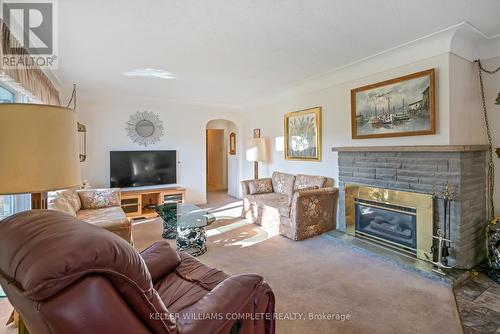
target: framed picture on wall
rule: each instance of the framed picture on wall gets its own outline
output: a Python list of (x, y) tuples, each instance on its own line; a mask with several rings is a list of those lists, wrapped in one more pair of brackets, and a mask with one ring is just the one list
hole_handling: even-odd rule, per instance
[(436, 134), (436, 130), (434, 68), (424, 71), (361, 87), (351, 90), (351, 115), (352, 137), (354, 139), (424, 135)]
[(285, 114), (284, 121), (285, 145), (285, 159), (288, 160), (315, 161), (321, 161), (321, 107), (316, 107), (308, 109)]
[(236, 153), (236, 134), (233, 132), (231, 132), (229, 136), (229, 154), (231, 155), (235, 155)]

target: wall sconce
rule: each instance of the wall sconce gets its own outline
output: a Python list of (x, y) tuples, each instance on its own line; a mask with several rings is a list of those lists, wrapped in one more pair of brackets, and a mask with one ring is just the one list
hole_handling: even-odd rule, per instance
[(500, 148), (497, 148), (496, 151), (497, 154), (500, 159)]
[(86, 161), (87, 155), (87, 132), (86, 127), (85, 125), (78, 122), (77, 123), (77, 129), (78, 133), (82, 133), (83, 137), (82, 138), (81, 146), (83, 147), (83, 154), (81, 153), (79, 154), (80, 162), (82, 162)]

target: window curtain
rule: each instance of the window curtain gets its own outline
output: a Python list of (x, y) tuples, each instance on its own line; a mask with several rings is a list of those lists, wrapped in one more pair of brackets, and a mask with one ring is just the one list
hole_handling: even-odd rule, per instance
[[(25, 89), (42, 101), (45, 104), (56, 105), (60, 105), (59, 93), (50, 80), (40, 68), (4, 68), (1, 61), (0, 64), (0, 71), (1, 75), (10, 77), (18, 83)], [(10, 53), (14, 53), (22, 55), (29, 55), (27, 51), (19, 42), (11, 32), (7, 25), (1, 20), (1, 32), (0, 55), (3, 56), (8, 49)]]

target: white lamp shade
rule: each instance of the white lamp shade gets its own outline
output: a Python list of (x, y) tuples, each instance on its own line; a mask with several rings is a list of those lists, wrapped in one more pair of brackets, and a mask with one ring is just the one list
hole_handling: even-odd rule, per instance
[(74, 187), (79, 185), (81, 181), (80, 174), (79, 149), (76, 116), (72, 109), (47, 105), (25, 104), (0, 104), (0, 194), (35, 193)]
[(267, 154), (265, 138), (254, 138), (250, 140), (246, 153), (246, 157), (247, 161), (254, 162), (262, 162), (267, 160)]

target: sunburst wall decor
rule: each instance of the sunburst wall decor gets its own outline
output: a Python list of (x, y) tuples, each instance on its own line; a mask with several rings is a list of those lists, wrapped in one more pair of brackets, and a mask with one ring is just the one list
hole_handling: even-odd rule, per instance
[(158, 143), (163, 135), (163, 123), (160, 119), (158, 115), (152, 112), (146, 111), (139, 111), (135, 114), (131, 115), (126, 128), (128, 135), (133, 142), (145, 147), (152, 144)]

